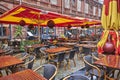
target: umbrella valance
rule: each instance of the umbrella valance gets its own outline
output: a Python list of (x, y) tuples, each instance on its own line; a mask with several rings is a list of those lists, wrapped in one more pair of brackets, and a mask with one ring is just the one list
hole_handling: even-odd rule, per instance
[(72, 25), (77, 26), (85, 26), (86, 24), (90, 26), (95, 25), (101, 25), (101, 21), (99, 20), (90, 19), (88, 18), (77, 17), (75, 18), (79, 19), (83, 21), (82, 23), (77, 23), (77, 22), (74, 24)]
[(0, 16), (0, 23), (16, 24), (19, 24), (20, 20), (24, 20), (28, 26), (28, 24), (38, 25), (45, 26), (46, 26), (48, 21), (51, 20), (53, 20), (55, 22), (56, 26), (64, 26), (64, 24), (72, 23), (75, 22), (79, 22), (79, 24), (83, 22), (82, 20), (70, 17), (71, 16), (64, 16), (64, 15), (53, 12), (40, 10), (41, 9), (37, 9), (30, 7), (29, 7), (22, 5), (20, 5), (11, 10)]

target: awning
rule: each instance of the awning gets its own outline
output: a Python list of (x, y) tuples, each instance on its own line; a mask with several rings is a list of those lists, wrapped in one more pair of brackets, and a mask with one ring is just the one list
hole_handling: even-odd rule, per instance
[(11, 10), (0, 16), (0, 23), (15, 24), (19, 24), (20, 21), (23, 20), (25, 21), (26, 25), (30, 24), (37, 25), (39, 24), (41, 26), (46, 26), (48, 21), (49, 20), (53, 20), (55, 22), (56, 26), (65, 26), (67, 24), (79, 23), (79, 24), (83, 23), (83, 20), (78, 19), (68, 16), (67, 16), (53, 12), (48, 11), (44, 11), (40, 9), (36, 9), (31, 7), (29, 7), (22, 5), (20, 5)]
[(101, 25), (101, 21), (99, 20), (92, 19), (80, 17), (75, 17), (78, 19), (83, 21), (83, 22), (79, 24), (80, 23), (76, 24), (78, 23), (74, 24), (76, 26), (82, 26), (86, 25), (86, 24), (90, 26), (95, 25)]

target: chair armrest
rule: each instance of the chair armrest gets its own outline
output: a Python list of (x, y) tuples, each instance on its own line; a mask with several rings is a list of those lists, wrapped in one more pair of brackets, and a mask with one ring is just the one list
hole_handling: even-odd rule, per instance
[(21, 55), (19, 52), (18, 54), (14, 55), (14, 57), (17, 57)]
[(24, 64), (23, 65), (25, 66), (29, 64), (30, 63), (35, 60), (35, 55), (34, 58), (28, 62), (27, 62)]
[(28, 53), (27, 55), (19, 59), (24, 60), (29, 57)]
[(13, 50), (9, 50), (8, 52), (5, 52), (6, 55), (14, 53), (13, 52)]
[(100, 60), (100, 59), (93, 55), (92, 55), (95, 60)]
[(70, 76), (66, 76), (63, 80), (67, 80)]
[(39, 69), (43, 67), (44, 66), (41, 66), (37, 67), (37, 68), (33, 70), (35, 72), (39, 70)]
[(90, 66), (98, 71), (98, 75), (101, 76), (101, 72), (99, 68), (98, 67), (93, 65), (89, 63), (83, 58), (84, 62)]
[(97, 56), (100, 58), (102, 58), (106, 56), (107, 55), (101, 54)]

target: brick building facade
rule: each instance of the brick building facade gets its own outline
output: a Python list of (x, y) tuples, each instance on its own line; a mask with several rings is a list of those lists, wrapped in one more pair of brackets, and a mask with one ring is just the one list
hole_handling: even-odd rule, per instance
[[(2, 14), (11, 9), (20, 4), (26, 5), (40, 9), (47, 10), (47, 11), (51, 11), (63, 14), (68, 15), (75, 17), (83, 17), (93, 19), (100, 20), (101, 16), (101, 14), (102, 4), (97, 0), (0, 0), (0, 14)], [(7, 31), (5, 31), (6, 33), (5, 34), (8, 35), (9, 33), (6, 29), (10, 27), (6, 27), (5, 30)], [(0, 31), (1, 33), (1, 28)], [(2, 32), (4, 33), (4, 31)]]
[(22, 5), (23, 4), (38, 8), (45, 10), (56, 12), (68, 15), (75, 16), (84, 17), (92, 19), (100, 19), (101, 14), (102, 4), (98, 2), (100, 1), (96, 0), (0, 0), (0, 14), (1, 14), (11, 9), (17, 5), (19, 5), (21, 1)]

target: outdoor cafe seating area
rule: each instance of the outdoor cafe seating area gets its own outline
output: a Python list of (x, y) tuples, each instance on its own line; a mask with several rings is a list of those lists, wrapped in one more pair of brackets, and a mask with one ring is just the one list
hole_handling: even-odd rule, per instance
[[(17, 32), (14, 36), (10, 35), (13, 39), (6, 38), (0, 39), (0, 80), (120, 80), (120, 64), (119, 47), (119, 34), (114, 35), (112, 34), (116, 32), (110, 32), (106, 29), (100, 38), (98, 34), (97, 35), (97, 30), (93, 28), (91, 28), (95, 33), (91, 35), (92, 34), (86, 34), (87, 31), (86, 28), (89, 29), (90, 26), (97, 25), (101, 23), (99, 22), (100, 21), (96, 22), (90, 22), (85, 19), (85, 20), (78, 19), (63, 15), (52, 12), (47, 12), (46, 14), (42, 14), (42, 10), (35, 9), (31, 7), (30, 8), (26, 6), (22, 5), (20, 5), (15, 8), (4, 15), (0, 16), (0, 22), (3, 23), (7, 23), (16, 25), (20, 25), (16, 27), (18, 28)], [(58, 36), (60, 37), (55, 36), (54, 40), (53, 38), (47, 39), (43, 39), (42, 35), (41, 35), (43, 31), (41, 27), (45, 27), (46, 26), (50, 28), (50, 29), (54, 29), (53, 27), (57, 26), (58, 27), (64, 27), (64, 30), (67, 29), (61, 34), (65, 36), (63, 37)], [(25, 28), (25, 25), (29, 25), (27, 24), (37, 25), (38, 33), (37, 38), (36, 35), (35, 35), (31, 37), (27, 38), (23, 38), (23, 34), (22, 28)], [(73, 33), (68, 32), (72, 35), (63, 34), (70, 30), (72, 26), (70, 26), (73, 25), (78, 28), (76, 29), (78, 30), (74, 31), (76, 34), (74, 38), (72, 34)], [(110, 44), (110, 40), (106, 38), (109, 36), (108, 35), (112, 35), (112, 37), (110, 36), (110, 38), (114, 43), (117, 47)], [(81, 32), (83, 30), (82, 34), (79, 33), (79, 30), (78, 25), (85, 28), (80, 28)], [(7, 18), (11, 18), (12, 21), (7, 21), (6, 22)], [(44, 20), (44, 16), (49, 17), (45, 19)], [(16, 21), (20, 18), (20, 22)], [(23, 17), (23, 20), (21, 20), (20, 17)], [(72, 25), (68, 26), (69, 22)], [(57, 30), (53, 32), (57, 33)], [(105, 41), (106, 39), (106, 43), (103, 45)], [(26, 15), (25, 17), (22, 15)], [(114, 37), (116, 38), (118, 39), (114, 39)]]
[(82, 44), (80, 41), (76, 41), (71, 43), (66, 41), (67, 42), (59, 42), (55, 44), (49, 43), (48, 41), (48, 44), (43, 44), (39, 43), (31, 45), (26, 45), (25, 48), (26, 48), (24, 52), (15, 52), (13, 46), (10, 45), (10, 46), (1, 45), (0, 54), (1, 54), (0, 59), (0, 64), (1, 74), (0, 80), (10, 80), (8, 79), (17, 80), (26, 80), (24, 79), (31, 80), (55, 80), (74, 80), (74, 78), (77, 80), (81, 79), (82, 80), (96, 80), (96, 79), (100, 80), (104, 80), (105, 78), (109, 80), (112, 80), (112, 78), (119, 80), (119, 70), (120, 66), (119, 64), (120, 60), (119, 55), (107, 55), (103, 54), (99, 55), (97, 52), (97, 48), (96, 43), (93, 42), (95, 41), (89, 41), (88, 40), (89, 44), (84, 42), (88, 42), (84, 40)]

